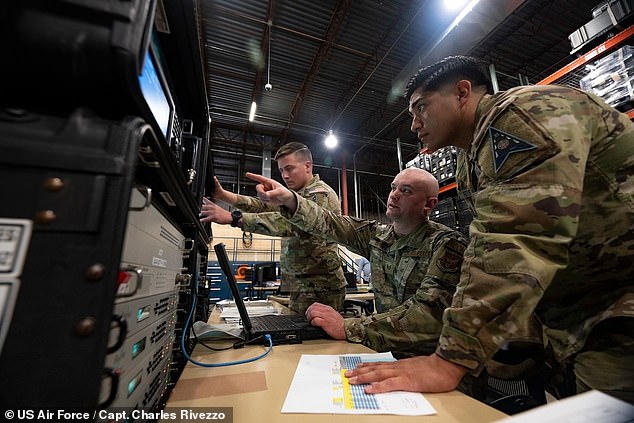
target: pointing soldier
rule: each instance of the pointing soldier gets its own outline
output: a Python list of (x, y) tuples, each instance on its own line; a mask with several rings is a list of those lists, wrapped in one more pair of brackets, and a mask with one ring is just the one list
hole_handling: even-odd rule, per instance
[(262, 183), (256, 188), (263, 199), (282, 206), (283, 213), (291, 223), (308, 232), (345, 245), (353, 252), (370, 258), (372, 280), (377, 314), (361, 318), (343, 318), (334, 308), (318, 303), (311, 305), (305, 313), (311, 324), (322, 327), (332, 338), (362, 343), (377, 351), (392, 351), (397, 355), (429, 354), (435, 350), (442, 325), (443, 310), (450, 305), (460, 274), (460, 267), (466, 242), (461, 234), (441, 224), (427, 220), (438, 199), (438, 181), (429, 173), (419, 168), (410, 168), (402, 171), (394, 178), (388, 198), (386, 215), (393, 222), (388, 225), (372, 220), (366, 220), (335, 214), (294, 194), (273, 180), (248, 173), (247, 176)]
[(351, 383), (371, 383), (365, 391), (375, 393), (396, 390), (440, 392), (454, 389), (467, 372), (477, 376), (488, 359), (518, 332), (533, 312), (541, 322), (545, 341), (556, 366), (571, 365), (573, 393), (595, 388), (634, 404), (634, 169), (634, 127), (626, 115), (606, 105), (602, 99), (576, 89), (556, 86), (518, 87), (492, 95), (486, 69), (476, 58), (450, 57), (420, 70), (410, 81), (406, 95), (412, 120), (411, 130), (432, 150), (451, 145), (464, 149), (459, 174), (459, 189), (472, 192), (474, 219), (470, 227), (470, 242), (465, 252), (461, 278), (451, 307), (446, 310), (438, 348), (433, 354), (382, 365), (365, 365), (348, 373)]
[[(239, 227), (243, 230), (261, 234), (282, 237), (280, 260), (282, 283), (290, 291), (289, 308), (298, 313), (304, 313), (310, 304), (317, 301), (327, 304), (338, 310), (343, 306), (346, 282), (338, 253), (338, 245), (310, 235), (296, 228), (280, 215), (278, 207), (263, 203), (256, 198), (235, 194), (223, 189), (218, 180), (214, 177), (215, 186), (214, 199), (223, 201), (239, 209), (230, 213), (205, 198), (201, 213), (201, 221), (228, 224)], [(306, 198), (336, 214), (341, 214), (338, 195), (313, 172), (312, 155), (306, 145), (296, 142), (291, 142), (280, 147), (275, 157), (282, 177), (288, 187), (302, 197)]]

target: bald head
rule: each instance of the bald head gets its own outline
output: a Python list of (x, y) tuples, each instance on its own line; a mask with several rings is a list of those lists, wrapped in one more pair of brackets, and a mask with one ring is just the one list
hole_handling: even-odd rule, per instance
[(397, 176), (397, 179), (399, 175), (406, 176), (413, 182), (422, 189), (424, 189), (426, 196), (431, 197), (437, 197), (439, 192), (439, 186), (438, 182), (434, 176), (430, 173), (425, 170), (418, 168), (413, 167), (402, 170)]
[(395, 231), (399, 234), (407, 234), (414, 230), (420, 225), (425, 222), (438, 201), (439, 184), (433, 175), (426, 171), (418, 168), (408, 168), (396, 175), (391, 185), (391, 190), (388, 198), (386, 215), (393, 221)]

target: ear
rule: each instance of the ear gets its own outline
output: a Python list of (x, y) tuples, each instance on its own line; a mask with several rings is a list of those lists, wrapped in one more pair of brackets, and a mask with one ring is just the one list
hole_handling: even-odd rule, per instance
[(424, 209), (425, 216), (428, 217), (430, 216), (433, 209), (437, 204), (438, 202), (438, 198), (436, 197), (428, 197), (425, 204)]
[(470, 81), (466, 80), (461, 80), (456, 83), (455, 88), (459, 101), (465, 100), (468, 98), (472, 91), (472, 86)]

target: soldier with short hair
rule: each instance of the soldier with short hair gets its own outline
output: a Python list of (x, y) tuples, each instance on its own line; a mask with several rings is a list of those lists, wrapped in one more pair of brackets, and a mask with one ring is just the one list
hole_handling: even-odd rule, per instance
[(282, 206), (282, 215), (289, 218), (289, 222), (307, 232), (347, 246), (351, 251), (369, 258), (377, 314), (360, 318), (344, 318), (332, 307), (318, 303), (311, 305), (305, 314), (312, 325), (321, 327), (333, 338), (364, 344), (377, 351), (392, 351), (397, 357), (431, 353), (435, 350), (442, 325), (443, 310), (450, 305), (460, 274), (460, 268), (466, 241), (460, 233), (441, 224), (427, 220), (438, 199), (438, 182), (429, 172), (416, 168), (409, 168), (400, 172), (393, 180), (387, 202), (386, 216), (391, 220), (391, 224), (382, 224), (377, 221), (338, 215), (302, 198), (270, 179), (248, 173), (247, 176), (277, 189), (277, 193), (268, 192), (267, 201)]
[[(212, 222), (240, 227), (244, 231), (281, 237), (280, 265), (282, 284), (288, 289), (290, 296), (289, 308), (298, 313), (304, 313), (311, 303), (318, 301), (339, 309), (343, 306), (346, 282), (338, 253), (338, 244), (313, 236), (296, 228), (280, 215), (278, 207), (266, 204), (256, 198), (232, 193), (223, 189), (215, 176), (214, 199), (223, 201), (239, 209), (232, 214), (208, 200), (204, 198), (201, 214), (201, 222)], [(279, 148), (275, 156), (279, 170), (286, 185), (300, 196), (309, 200), (337, 214), (341, 213), (338, 195), (313, 172), (313, 165), (311, 152), (306, 145), (296, 142), (290, 142)]]
[(603, 99), (577, 89), (558, 86), (523, 86), (492, 94), (486, 65), (472, 57), (449, 57), (420, 70), (409, 82), (406, 95), (412, 120), (411, 130), (432, 150), (451, 145), (462, 148), (459, 188), (472, 192), (474, 218), (470, 228), (470, 242), (465, 252), (461, 280), (450, 308), (446, 310), (438, 348), (433, 355), (401, 360), (391, 364), (361, 366), (348, 374), (351, 383), (370, 383), (365, 392), (374, 393), (396, 390), (439, 392), (453, 390), (465, 374), (479, 374), (488, 359), (512, 340), (534, 313), (541, 323), (544, 337), (555, 365), (570, 365), (576, 393), (594, 388), (634, 404), (634, 127), (628, 116), (607, 105)]

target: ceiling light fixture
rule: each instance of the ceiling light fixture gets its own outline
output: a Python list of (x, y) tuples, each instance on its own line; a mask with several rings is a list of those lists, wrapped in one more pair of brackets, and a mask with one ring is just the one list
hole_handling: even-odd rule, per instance
[(444, 7), (447, 9), (452, 10), (456, 10), (460, 8), (465, 4), (467, 0), (444, 0)]
[(456, 27), (475, 6), (480, 0), (471, 0), (462, 10), (454, 20), (450, 26), (449, 27), (450, 29)]
[(338, 138), (334, 135), (332, 130), (329, 130), (329, 134), (328, 135), (325, 139), (325, 144), (327, 148), (332, 149), (336, 147), (338, 143)]
[(249, 122), (253, 122), (255, 117), (256, 109), (257, 106), (255, 101), (253, 101), (251, 105), (249, 116)]
[(265, 89), (268, 93), (269, 92), (271, 91), (273, 87), (271, 83), (270, 82), (270, 76), (271, 54), (271, 38), (272, 26), (272, 22), (270, 19), (268, 22), (269, 29), (268, 27), (268, 49), (267, 53), (268, 53), (267, 75), (267, 82), (265, 85)]

